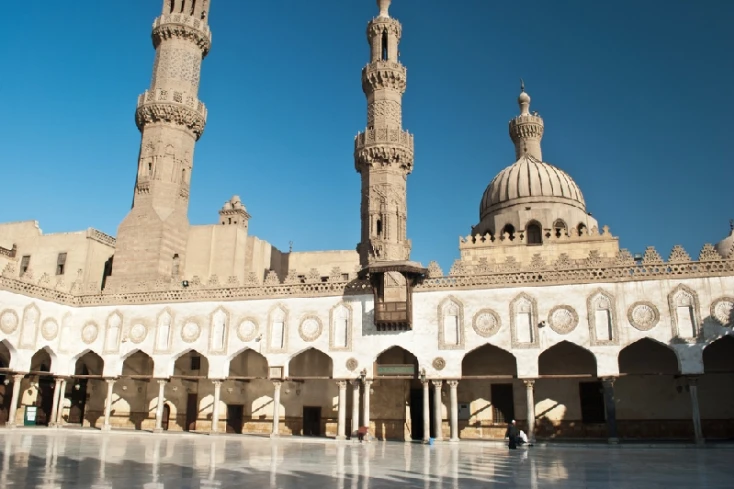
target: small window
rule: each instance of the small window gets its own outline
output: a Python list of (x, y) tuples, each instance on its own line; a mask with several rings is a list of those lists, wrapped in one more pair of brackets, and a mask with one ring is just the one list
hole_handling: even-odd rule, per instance
[(31, 256), (30, 255), (26, 255), (22, 257), (20, 267), (20, 274), (21, 276), (25, 274), (28, 270)]
[(322, 276), (321, 278), (321, 282), (323, 283), (327, 283), (329, 281), (329, 277), (327, 276)]
[(565, 222), (559, 219), (554, 222), (555, 237), (559, 238), (566, 235), (567, 234), (567, 230)]
[(201, 357), (197, 356), (192, 356), (191, 359), (191, 369), (189, 370), (195, 371), (199, 371), (201, 367)]
[(542, 244), (542, 231), (540, 225), (536, 223), (532, 223), (527, 226), (526, 235), (526, 243), (529, 245), (533, 245)]
[(377, 235), (380, 236), (382, 235), (382, 220), (380, 219), (378, 219), (376, 224), (377, 230)]
[(349, 281), (349, 275), (348, 273), (345, 273), (341, 274), (342, 281)]
[(503, 228), (501, 234), (501, 238), (503, 239), (505, 238), (505, 234), (509, 234), (508, 239), (510, 240), (514, 240), (515, 229), (513, 225), (509, 224), (506, 224)]
[(587, 229), (586, 225), (582, 223), (580, 223), (577, 228), (578, 232), (578, 233), (580, 236), (585, 234)]
[(64, 253), (59, 253), (57, 258), (56, 275), (64, 275), (65, 271), (65, 264), (67, 256), (67, 252), (62, 252)]
[(384, 32), (383, 30), (382, 43), (382, 60), (387, 62), (388, 58), (388, 34), (386, 29)]

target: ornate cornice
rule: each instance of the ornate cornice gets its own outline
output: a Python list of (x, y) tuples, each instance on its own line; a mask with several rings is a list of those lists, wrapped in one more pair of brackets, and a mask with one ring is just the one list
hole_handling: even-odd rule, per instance
[(362, 86), (365, 94), (369, 94), (380, 89), (389, 89), (397, 91), (401, 94), (405, 92), (407, 85), (407, 70), (401, 63), (393, 61), (375, 61), (365, 66), (362, 71)]
[(372, 129), (359, 133), (355, 138), (355, 165), (358, 172), (363, 165), (371, 166), (379, 164), (386, 165), (396, 164), (405, 169), (408, 173), (412, 172), (414, 159), (414, 142), (413, 135), (400, 129), (382, 128)]
[(402, 35), (402, 26), (400, 22), (393, 18), (389, 17), (377, 17), (368, 23), (366, 34), (369, 41), (375, 37), (382, 35), (385, 31), (396, 36), (397, 40), (399, 41)]
[(173, 123), (182, 126), (191, 131), (197, 141), (203, 133), (206, 124), (207, 112), (205, 105), (192, 97), (184, 97), (185, 94), (177, 92), (170, 93), (163, 89), (157, 89), (153, 91), (147, 91), (139, 96), (136, 114), (136, 122), (138, 129), (142, 132), (145, 126), (152, 123), (165, 122)]
[(154, 21), (152, 35), (154, 47), (157, 49), (161, 42), (165, 40), (174, 38), (188, 40), (197, 45), (202, 50), (202, 58), (207, 55), (211, 47), (211, 41), (212, 37), (210, 29), (206, 23), (187, 15), (178, 14), (160, 16)]

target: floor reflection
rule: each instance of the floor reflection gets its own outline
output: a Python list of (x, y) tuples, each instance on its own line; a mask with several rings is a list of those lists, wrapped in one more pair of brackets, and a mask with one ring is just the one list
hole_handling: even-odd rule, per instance
[(298, 438), (274, 440), (255, 437), (178, 434), (101, 433), (92, 431), (50, 430), (0, 430), (0, 487), (31, 487), (44, 489), (75, 488), (111, 489), (141, 487), (145, 489), (248, 487), (289, 489), (296, 488), (381, 489), (391, 487), (432, 489), (436, 488), (483, 488), (495, 486), (533, 488), (731, 487), (734, 470), (728, 461), (734, 450), (726, 447), (714, 449), (607, 447), (582, 448), (564, 447), (513, 450), (479, 443), (425, 445), (396, 443), (360, 443)]

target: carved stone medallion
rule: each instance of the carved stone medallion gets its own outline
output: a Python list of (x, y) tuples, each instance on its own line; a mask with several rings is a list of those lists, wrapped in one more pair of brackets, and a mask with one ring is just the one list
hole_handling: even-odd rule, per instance
[(349, 358), (346, 362), (346, 367), (349, 371), (353, 371), (357, 369), (359, 364), (358, 365), (358, 361), (354, 358)]
[(59, 328), (58, 324), (54, 318), (47, 318), (42, 324), (41, 332), (43, 337), (48, 341), (52, 340), (58, 335)]
[(257, 321), (253, 319), (243, 319), (239, 324), (237, 330), (237, 334), (240, 340), (244, 342), (249, 342), (255, 339), (258, 333), (259, 327)]
[(181, 336), (183, 340), (188, 343), (192, 343), (198, 339), (201, 333), (201, 328), (197, 322), (189, 320), (184, 325), (181, 331)]
[(321, 322), (317, 317), (313, 316), (308, 316), (303, 319), (299, 327), (299, 334), (302, 339), (307, 342), (311, 342), (317, 340), (321, 334), (323, 329)]
[(714, 301), (711, 307), (711, 315), (717, 322), (723, 326), (734, 326), (734, 298), (728, 297), (723, 297)]
[(479, 335), (483, 337), (488, 337), (492, 336), (498, 332), (501, 326), (500, 316), (494, 311), (490, 309), (482, 309), (476, 313), (473, 319), (473, 330)]
[(0, 315), (0, 329), (3, 333), (8, 334), (12, 334), (17, 328), (19, 323), (19, 319), (17, 314), (14, 310), (6, 309)]
[(659, 311), (655, 305), (646, 301), (640, 301), (631, 305), (628, 310), (628, 320), (632, 326), (641, 331), (648, 331), (654, 328), (659, 321), (660, 317)]
[(139, 344), (146, 338), (148, 331), (147, 327), (141, 323), (136, 323), (130, 328), (130, 332), (129, 334), (130, 338), (133, 343)]
[(435, 369), (439, 371), (444, 369), (446, 365), (445, 361), (442, 357), (438, 357), (433, 360), (432, 364)]
[(82, 329), (81, 336), (84, 343), (89, 344), (93, 343), (97, 339), (99, 331), (98, 325), (92, 322), (88, 322)]
[(568, 334), (574, 330), (578, 324), (579, 318), (577, 312), (572, 307), (565, 305), (560, 305), (552, 308), (548, 315), (548, 323), (551, 329), (555, 332), (562, 335)]

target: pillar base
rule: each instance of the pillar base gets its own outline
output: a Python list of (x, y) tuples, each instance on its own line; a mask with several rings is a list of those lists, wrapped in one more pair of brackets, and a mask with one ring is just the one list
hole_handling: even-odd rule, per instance
[(111, 425), (103, 425), (101, 429), (101, 431), (107, 432), (111, 431), (112, 428)]
[(343, 441), (347, 440), (347, 437), (344, 435), (339, 435), (334, 438), (338, 441)]
[(460, 439), (458, 438), (450, 438), (448, 441), (452, 443), (456, 443), (460, 441)]
[(610, 444), (614, 445), (619, 444), (620, 441), (619, 438), (615, 437), (611, 437), (609, 438), (608, 439), (608, 444)]
[(58, 425), (54, 422), (50, 422), (47, 426), (49, 428), (56, 428), (57, 426)]
[(161, 428), (154, 428), (152, 432), (155, 434), (159, 434), (164, 432), (165, 431)]
[(706, 442), (704, 438), (700, 438), (695, 440), (695, 444), (701, 446), (705, 445)]
[(221, 432), (217, 431), (211, 431), (207, 434), (209, 434), (209, 436), (216, 436), (221, 434)]
[(274, 438), (279, 438), (279, 434), (277, 433), (272, 433), (269, 435), (271, 439)]

